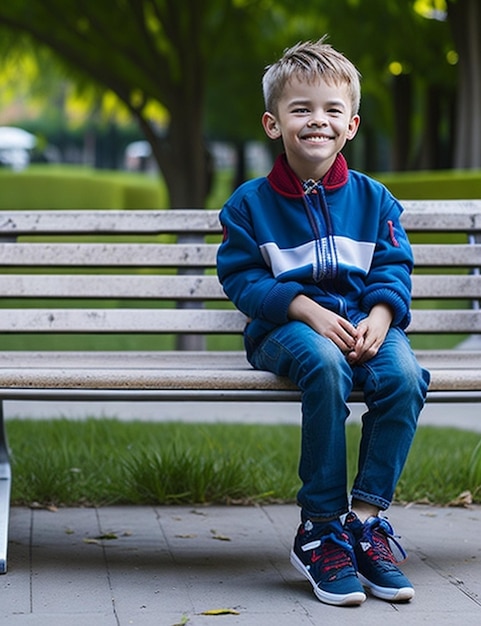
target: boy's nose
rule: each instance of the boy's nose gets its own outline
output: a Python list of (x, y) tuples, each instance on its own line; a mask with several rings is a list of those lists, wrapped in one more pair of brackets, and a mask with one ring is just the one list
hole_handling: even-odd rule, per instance
[(324, 116), (323, 116), (319, 114), (314, 117), (308, 122), (308, 127), (321, 127), (325, 125), (326, 123)]

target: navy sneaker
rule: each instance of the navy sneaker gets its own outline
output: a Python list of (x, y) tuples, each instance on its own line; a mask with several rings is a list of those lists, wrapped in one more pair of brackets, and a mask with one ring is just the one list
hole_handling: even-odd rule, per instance
[(375, 596), (384, 600), (397, 602), (411, 600), (415, 593), (411, 583), (398, 567), (398, 563), (391, 546), (399, 550), (403, 561), (407, 555), (394, 537), (393, 529), (387, 520), (379, 517), (370, 517), (363, 524), (352, 511), (346, 518), (343, 529), (350, 535), (354, 550), (359, 578), (363, 585)]
[(353, 550), (349, 541), (349, 537), (343, 530), (341, 523), (337, 520), (326, 523), (313, 523), (309, 520), (299, 526), (290, 558), (292, 564), (311, 584), (315, 594), (320, 601), (333, 605), (359, 605), (367, 598), (358, 577), (353, 562)]

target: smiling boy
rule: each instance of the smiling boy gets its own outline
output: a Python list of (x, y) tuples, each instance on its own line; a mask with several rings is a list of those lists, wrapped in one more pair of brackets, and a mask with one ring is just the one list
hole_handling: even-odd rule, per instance
[[(291, 564), (310, 581), (318, 600), (335, 605), (359, 605), (366, 599), (365, 587), (374, 595), (389, 601), (410, 601), (415, 589), (397, 565), (390, 547), (394, 530), (379, 513), (388, 509), (411, 445), (429, 381), (429, 373), (418, 365), (403, 330), (409, 325), (412, 260), (411, 246), (399, 221), (402, 209), (399, 203), (382, 185), (361, 173), (349, 169), (341, 151), (347, 141), (354, 139), (359, 126), (360, 78), (353, 64), (323, 40), (301, 43), (288, 50), (264, 74), (263, 87), (266, 110), (261, 121), (269, 139), (282, 139), (284, 150), (268, 175), (248, 182), (237, 189), (220, 212), (225, 235), (218, 254), (218, 274), (227, 295), (249, 319), (244, 333), (247, 358), (254, 368), (289, 377), (302, 390), (302, 438), (299, 471), (301, 486), (297, 497), (302, 516), (291, 553)], [(362, 389), (366, 403), (357, 472), (350, 494), (347, 489), (345, 423), (349, 413), (347, 401), (353, 386)]]

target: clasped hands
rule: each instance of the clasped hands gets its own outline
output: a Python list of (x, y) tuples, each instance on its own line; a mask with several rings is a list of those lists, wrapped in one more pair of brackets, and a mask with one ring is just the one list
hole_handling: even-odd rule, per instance
[(347, 361), (352, 365), (358, 365), (367, 361), (376, 355), (386, 336), (393, 319), (392, 309), (386, 304), (381, 303), (374, 306), (368, 315), (356, 327), (341, 316), (323, 307), (304, 295), (299, 295), (291, 302), (288, 313), (290, 318), (305, 322), (321, 335), (331, 340), (346, 356)]

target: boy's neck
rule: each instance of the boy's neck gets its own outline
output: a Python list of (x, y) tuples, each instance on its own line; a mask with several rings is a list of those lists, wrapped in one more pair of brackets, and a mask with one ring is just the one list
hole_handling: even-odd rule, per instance
[(344, 185), (347, 179), (347, 164), (343, 155), (339, 153), (326, 171), (324, 171), (320, 176), (318, 172), (306, 178), (302, 178), (300, 179), (304, 189), (315, 184), (321, 183), (327, 189), (332, 189)]
[[(275, 163), (273, 168), (269, 174), (268, 179), (272, 186), (281, 194), (293, 197), (298, 197), (303, 196), (304, 192), (301, 180), (287, 162), (286, 155), (282, 154), (278, 158)], [(325, 190), (330, 191), (337, 189), (343, 186), (348, 181), (348, 169), (346, 161), (342, 154), (339, 153), (334, 163), (322, 179), (322, 184)]]

